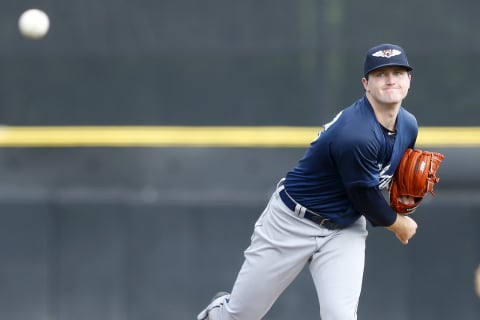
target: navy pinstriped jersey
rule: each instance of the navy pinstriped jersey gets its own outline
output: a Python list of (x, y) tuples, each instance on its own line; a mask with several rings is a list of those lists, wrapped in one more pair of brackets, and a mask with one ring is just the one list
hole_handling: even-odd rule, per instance
[(382, 189), (388, 186), (404, 152), (409, 147), (413, 148), (418, 134), (418, 123), (413, 115), (401, 107), (397, 118), (396, 131), (394, 135), (386, 130), (377, 120), (372, 107), (365, 96), (342, 111), (329, 123), (325, 125), (324, 129), (310, 146), (295, 168), (286, 174), (285, 187), (290, 196), (302, 205), (315, 212), (319, 213), (341, 225), (347, 225), (354, 222), (362, 214), (354, 209), (346, 193), (346, 188), (357, 186), (368, 187), (377, 186)]

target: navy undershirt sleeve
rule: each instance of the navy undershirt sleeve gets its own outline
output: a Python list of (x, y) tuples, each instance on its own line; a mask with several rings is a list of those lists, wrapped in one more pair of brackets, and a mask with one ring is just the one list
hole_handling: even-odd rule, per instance
[(396, 221), (397, 214), (389, 205), (378, 188), (377, 186), (372, 187), (358, 186), (347, 188), (348, 195), (355, 209), (363, 214), (370, 222), (374, 226), (382, 226), (384, 227), (392, 225)]

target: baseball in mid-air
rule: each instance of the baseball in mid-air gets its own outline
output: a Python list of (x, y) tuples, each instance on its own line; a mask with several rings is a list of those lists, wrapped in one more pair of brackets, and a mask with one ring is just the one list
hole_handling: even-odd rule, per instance
[(19, 18), (18, 22), (18, 26), (21, 34), (25, 37), (29, 39), (39, 39), (44, 37), (48, 32), (50, 25), (50, 21), (48, 15), (43, 11), (39, 9), (29, 9), (22, 13)]

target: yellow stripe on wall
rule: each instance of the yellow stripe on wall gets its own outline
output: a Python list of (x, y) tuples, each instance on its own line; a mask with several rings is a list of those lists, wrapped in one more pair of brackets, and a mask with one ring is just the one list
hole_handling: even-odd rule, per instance
[[(294, 147), (305, 147), (315, 139), (321, 127), (261, 126), (244, 126), (230, 127), (208, 126), (2, 126), (0, 130), (0, 147), (7, 147)], [(420, 127), (417, 147), (480, 147), (480, 127)]]

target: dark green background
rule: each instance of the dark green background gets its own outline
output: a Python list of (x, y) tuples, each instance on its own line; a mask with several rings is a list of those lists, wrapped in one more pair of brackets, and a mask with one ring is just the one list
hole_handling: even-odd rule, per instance
[[(421, 125), (436, 126), (478, 126), (478, 53), (480, 49), (478, 12), (480, 4), (474, 1), (405, 1), (392, 3), (387, 1), (344, 1), (285, 0), (247, 1), (216, 0), (206, 1), (90, 1), (21, 1), (0, 4), (1, 31), (0, 36), (0, 122), (12, 125), (53, 125), (60, 124), (97, 125), (119, 124), (178, 125), (318, 125), (326, 121), (341, 108), (363, 93), (361, 81), (364, 54), (371, 46), (387, 42), (399, 44), (407, 50), (410, 62), (415, 68), (411, 92), (405, 106), (416, 114)], [(38, 42), (22, 39), (16, 29), (17, 18), (22, 10), (32, 6), (42, 7), (51, 16), (51, 29), (47, 37)]]

